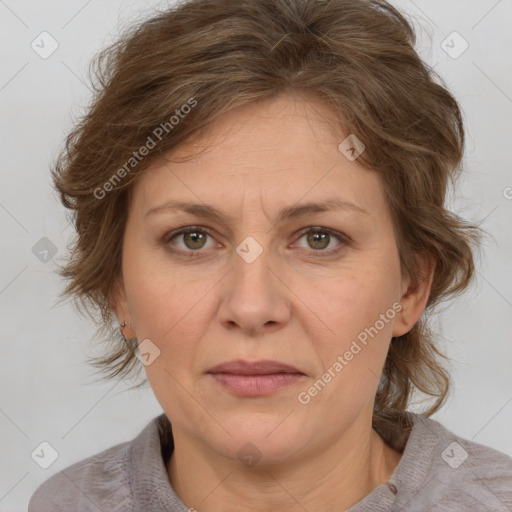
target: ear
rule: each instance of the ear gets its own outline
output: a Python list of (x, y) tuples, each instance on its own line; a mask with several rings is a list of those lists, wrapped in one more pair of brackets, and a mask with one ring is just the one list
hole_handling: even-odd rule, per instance
[(112, 301), (117, 319), (121, 326), (126, 321), (126, 326), (121, 330), (125, 337), (130, 338), (136, 337), (132, 325), (132, 321), (128, 305), (123, 279), (121, 274), (115, 282), (112, 292)]
[(392, 337), (398, 337), (403, 335), (410, 331), (421, 317), (426, 307), (430, 293), (435, 271), (436, 258), (430, 254), (425, 253), (418, 257), (420, 274), (414, 283), (408, 280), (404, 283), (400, 303), (402, 306), (400, 313), (396, 318), (392, 332)]

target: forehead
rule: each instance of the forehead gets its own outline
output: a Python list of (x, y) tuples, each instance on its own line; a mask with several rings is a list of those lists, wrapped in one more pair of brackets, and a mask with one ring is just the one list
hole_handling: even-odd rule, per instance
[(230, 156), (230, 161), (246, 166), (248, 162), (253, 162), (260, 156), (273, 156), (278, 160), (279, 168), (283, 167), (282, 159), (292, 157), (294, 161), (300, 158), (315, 159), (326, 145), (339, 144), (345, 136), (341, 124), (341, 120), (335, 116), (329, 106), (315, 99), (305, 99), (293, 94), (251, 103), (231, 110), (218, 117), (200, 139), (195, 138), (169, 153), (169, 157), (179, 158), (193, 156), (199, 151), (209, 152), (212, 158)]
[(300, 202), (314, 202), (329, 199), (349, 200), (363, 208), (372, 211), (385, 206), (382, 187), (377, 174), (348, 159), (338, 148), (348, 135), (343, 132), (340, 122), (325, 104), (302, 100), (294, 96), (284, 96), (234, 109), (219, 117), (203, 137), (183, 144), (152, 163), (135, 185), (134, 198), (137, 209), (146, 211), (165, 201), (184, 200), (217, 205), (220, 211), (231, 206), (238, 211), (245, 205), (264, 206), (268, 210), (275, 205), (286, 206)]

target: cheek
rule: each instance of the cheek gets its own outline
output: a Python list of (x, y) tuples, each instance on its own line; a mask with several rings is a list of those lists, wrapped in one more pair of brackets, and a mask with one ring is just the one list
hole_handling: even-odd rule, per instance
[(397, 314), (392, 304), (398, 305), (398, 268), (388, 266), (386, 271), (376, 263), (349, 269), (343, 272), (324, 289), (323, 293), (315, 295), (312, 293), (308, 295), (320, 317), (328, 327), (313, 335), (325, 371), (329, 370), (336, 375), (334, 388), (343, 388), (343, 396), (348, 391), (355, 397), (373, 393), (384, 363), (392, 333), (393, 324)]
[(142, 242), (127, 244), (123, 259), (123, 271), (125, 278), (125, 286), (129, 302), (130, 312), (136, 329), (141, 336), (148, 337), (162, 338), (175, 327), (180, 327), (180, 318), (186, 320), (186, 316), (193, 307), (201, 290), (191, 282), (191, 273), (178, 267), (169, 264), (169, 258), (161, 248), (149, 247), (145, 250)]
[(160, 354), (151, 365), (145, 367), (149, 378), (167, 381), (164, 386), (169, 387), (169, 376), (164, 372), (167, 370), (179, 376), (181, 381), (188, 374), (192, 375), (197, 365), (201, 363), (197, 346), (207, 328), (215, 307), (212, 302), (213, 294), (208, 294), (208, 290), (213, 289), (215, 282), (214, 276), (200, 272), (188, 271), (172, 266), (161, 257), (142, 253), (132, 254), (130, 259), (126, 259), (127, 269), (125, 283), (133, 325), (136, 330), (139, 342), (149, 338), (158, 348)]
[[(349, 269), (336, 279), (331, 281), (327, 291), (317, 298), (322, 307), (318, 311), (336, 337), (343, 340), (351, 339), (355, 337), (366, 328), (374, 325), (381, 315), (386, 313), (398, 299), (398, 279), (395, 279), (395, 272), (390, 269), (385, 273), (380, 271), (377, 266), (370, 266), (365, 268)], [(390, 331), (390, 322), (385, 323), (384, 328), (379, 321), (379, 330)]]
[(139, 337), (152, 339), (159, 347), (162, 352), (172, 349), (175, 354), (191, 349), (200, 332), (204, 327), (207, 303), (204, 293), (204, 287), (196, 290), (189, 290), (185, 294), (183, 288), (176, 283), (166, 286), (161, 280), (157, 283), (152, 283), (148, 281), (141, 283), (131, 304), (134, 321)]
[[(126, 285), (130, 298), (130, 309), (140, 343), (147, 338), (158, 347), (158, 355), (144, 370), (156, 398), (164, 410), (173, 412), (172, 420), (185, 427), (189, 422), (200, 424), (204, 422), (204, 412), (196, 400), (191, 400), (190, 393), (193, 388), (193, 380), (197, 367), (201, 364), (199, 351), (197, 345), (204, 332), (209, 305), (204, 291), (210, 288), (204, 282), (200, 285), (189, 282), (180, 271), (165, 270), (157, 265), (151, 265), (151, 260), (147, 259), (141, 262), (138, 271), (131, 274), (131, 279)], [(203, 403), (199, 395), (198, 402)]]

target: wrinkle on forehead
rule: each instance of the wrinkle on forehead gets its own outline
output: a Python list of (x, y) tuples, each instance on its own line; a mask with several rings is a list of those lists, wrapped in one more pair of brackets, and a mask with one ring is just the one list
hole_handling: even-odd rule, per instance
[[(238, 148), (241, 142), (239, 135), (242, 134), (242, 139), (249, 138), (252, 142), (246, 149), (246, 157), (250, 153), (256, 156), (261, 153), (274, 152), (278, 154), (296, 149), (275, 140), (275, 133), (268, 129), (268, 122), (284, 121), (295, 118), (306, 120), (307, 129), (302, 130), (295, 142), (298, 147), (313, 140), (320, 146), (337, 144), (344, 138), (341, 119), (336, 116), (328, 105), (320, 100), (309, 95), (304, 97), (298, 94), (290, 93), (257, 101), (232, 109), (221, 115), (198, 137), (192, 135), (190, 139), (183, 142), (177, 147), (168, 152), (165, 158), (167, 162), (198, 159), (220, 147), (224, 149)], [(261, 145), (252, 136), (269, 136)], [(305, 123), (298, 123), (297, 126), (306, 128)]]
[[(368, 181), (367, 170), (355, 161), (350, 161), (339, 152), (338, 146), (345, 136), (339, 128), (333, 128), (336, 121), (331, 111), (321, 102), (305, 103), (295, 97), (284, 96), (267, 101), (254, 103), (233, 109), (219, 117), (208, 133), (201, 138), (192, 139), (167, 153), (159, 166), (157, 160), (148, 170), (148, 175), (141, 177), (147, 187), (141, 199), (144, 205), (155, 198), (162, 203), (167, 197), (211, 204), (245, 222), (252, 213), (261, 212), (268, 221), (275, 216), (274, 210), (300, 202), (321, 200), (327, 193), (337, 189), (345, 199), (352, 198), (363, 207), (369, 207), (367, 193), (373, 194), (372, 180)], [(165, 172), (170, 176), (165, 180)], [(285, 197), (290, 199), (283, 203)]]

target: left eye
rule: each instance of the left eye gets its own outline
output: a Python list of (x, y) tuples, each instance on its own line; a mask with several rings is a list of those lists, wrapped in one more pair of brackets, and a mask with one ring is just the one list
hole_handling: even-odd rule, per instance
[[(346, 237), (340, 233), (335, 232), (327, 228), (314, 227), (302, 232), (299, 240), (305, 238), (308, 245), (315, 252), (321, 252), (329, 254), (338, 250), (343, 244), (347, 242)], [(184, 243), (184, 247), (177, 247), (181, 252), (197, 252), (201, 249), (205, 248), (207, 237), (212, 238), (210, 232), (204, 228), (190, 226), (176, 231), (165, 237), (164, 242), (169, 244), (172, 240), (181, 238)], [(329, 246), (333, 239), (337, 239), (340, 243), (333, 248), (326, 250)]]
[(325, 228), (321, 228), (310, 228), (304, 233), (302, 235), (299, 240), (305, 237), (309, 246), (315, 251), (317, 251), (329, 253), (333, 252), (337, 249), (336, 247), (328, 250), (323, 250), (328, 247), (333, 238), (338, 240), (340, 242), (344, 242), (344, 236), (336, 233), (329, 229)]

